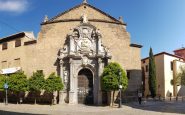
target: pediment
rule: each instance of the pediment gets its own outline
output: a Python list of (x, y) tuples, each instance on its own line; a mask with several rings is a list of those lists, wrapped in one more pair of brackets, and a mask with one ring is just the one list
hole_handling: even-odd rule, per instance
[(61, 13), (58, 15), (47, 21), (47, 23), (60, 21), (73, 20), (80, 20), (82, 16), (82, 15), (86, 14), (90, 22), (92, 20), (106, 21), (116, 23), (121, 23), (121, 22), (108, 14), (102, 11), (101, 10), (94, 7), (86, 3), (83, 3), (70, 9), (62, 13)]

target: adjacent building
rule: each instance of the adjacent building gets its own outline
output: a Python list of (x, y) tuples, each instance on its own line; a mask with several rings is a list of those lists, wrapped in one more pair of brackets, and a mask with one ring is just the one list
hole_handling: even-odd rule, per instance
[(9, 74), (17, 71), (22, 70), (30, 77), (34, 71), (40, 70), (47, 76), (53, 72), (57, 73), (57, 75), (61, 76), (65, 85), (65, 89), (61, 93), (59, 103), (66, 103), (75, 104), (80, 103), (101, 104), (106, 101), (106, 94), (102, 92), (100, 81), (100, 76), (103, 72), (103, 68), (110, 62), (118, 62), (127, 71), (129, 80), (129, 85), (125, 95), (137, 96), (137, 91), (140, 86), (141, 88), (141, 62), (140, 53), (141, 45), (133, 44), (131, 42), (129, 33), (126, 30), (126, 23), (123, 22), (122, 18), (117, 19), (89, 4), (84, 0), (84, 2), (64, 12), (60, 13), (56, 16), (50, 19), (46, 17), (41, 24), (41, 29), (36, 39), (32, 33), (28, 32), (21, 32), (0, 39), (0, 64), (1, 74)]
[(184, 58), (184, 62), (185, 60), (185, 48), (183, 47), (174, 51), (175, 55), (176, 55), (180, 56)]
[[(172, 82), (177, 78), (177, 74), (180, 72), (180, 68), (183, 66), (185, 66), (184, 57), (181, 55), (177, 55), (164, 52), (161, 52), (161, 53), (154, 55), (155, 62), (156, 66), (156, 70), (157, 88), (157, 96), (160, 96), (164, 98), (171, 96), (169, 95), (175, 96), (179, 95), (180, 96), (185, 95), (185, 91), (184, 86), (179, 85), (181, 84), (176, 84), (176, 85)], [(149, 66), (149, 59), (148, 57), (141, 60), (142, 65), (143, 81), (143, 86), (144, 95), (145, 97), (150, 95), (149, 86), (148, 88)]]

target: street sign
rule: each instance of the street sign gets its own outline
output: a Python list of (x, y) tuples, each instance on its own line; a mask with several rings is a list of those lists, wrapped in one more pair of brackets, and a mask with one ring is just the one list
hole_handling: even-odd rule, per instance
[(8, 84), (6, 82), (4, 85), (5, 90), (6, 89), (8, 89)]

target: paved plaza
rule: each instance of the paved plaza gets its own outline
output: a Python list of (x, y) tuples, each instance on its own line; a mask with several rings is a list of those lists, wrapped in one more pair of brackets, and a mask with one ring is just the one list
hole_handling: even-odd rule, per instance
[(155, 101), (157, 102), (151, 101), (150, 102), (146, 102), (141, 105), (140, 106), (137, 102), (122, 105), (122, 108), (115, 108), (117, 107), (112, 108), (107, 106), (95, 106), (75, 105), (56, 105), (52, 106), (46, 105), (37, 105), (21, 104), (23, 105), (18, 104), (14, 104), (4, 105), (2, 102), (0, 105), (0, 115), (39, 115), (37, 114), (46, 115), (71, 115), (170, 115), (185, 114), (185, 108), (184, 110), (185, 104), (185, 102), (174, 102), (176, 101), (170, 102), (163, 102)]

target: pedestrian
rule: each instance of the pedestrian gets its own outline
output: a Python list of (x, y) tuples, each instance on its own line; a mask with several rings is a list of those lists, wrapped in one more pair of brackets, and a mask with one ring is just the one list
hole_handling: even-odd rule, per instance
[(141, 105), (142, 99), (142, 93), (140, 92), (138, 92), (138, 100), (140, 105)]

